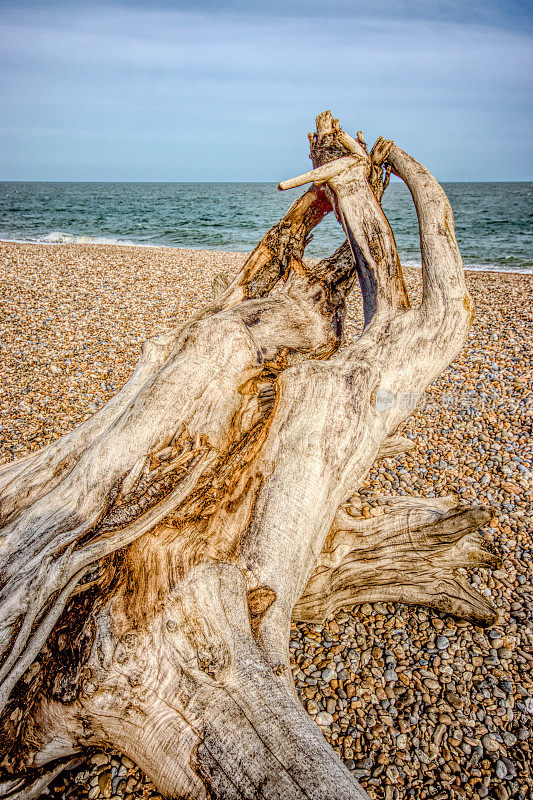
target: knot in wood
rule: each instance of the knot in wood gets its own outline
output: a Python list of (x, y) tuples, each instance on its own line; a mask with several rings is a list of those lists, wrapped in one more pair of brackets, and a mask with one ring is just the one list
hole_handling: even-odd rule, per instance
[(218, 680), (221, 674), (229, 665), (230, 660), (229, 655), (224, 648), (218, 648), (214, 646), (209, 646), (204, 650), (199, 650), (197, 654), (198, 667), (203, 672), (214, 680)]
[(138, 636), (135, 632), (131, 631), (127, 633), (122, 637), (122, 642), (127, 649), (130, 650), (134, 649), (138, 643)]

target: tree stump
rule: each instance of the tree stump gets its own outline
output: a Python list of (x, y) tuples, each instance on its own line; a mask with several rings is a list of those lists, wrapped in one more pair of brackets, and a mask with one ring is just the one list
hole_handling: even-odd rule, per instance
[[(411, 442), (394, 434), (428, 386), (453, 359), (465, 342), (473, 317), (448, 199), (430, 172), (392, 142), (379, 139), (369, 154), (360, 134), (353, 140), (326, 111), (310, 139), (314, 170), (279, 187), (313, 184), (259, 243), (233, 282), (217, 281), (214, 300), (184, 326), (147, 342), (132, 377), (110, 402), (85, 423), (35, 454), (0, 468), (0, 634), (3, 797), (36, 798), (52, 778), (87, 747), (112, 747), (123, 752), (146, 772), (163, 794), (170, 797), (344, 800), (367, 797), (300, 704), (293, 687), (288, 648), (291, 619), (319, 621), (340, 608), (377, 600), (421, 603), (484, 625), (495, 620), (494, 608), (459, 575), (458, 568), (496, 563), (477, 531), (489, 518), (487, 510), (458, 505), (454, 499), (384, 498), (383, 515), (367, 519), (360, 513), (356, 492), (376, 459), (406, 450)], [(419, 308), (410, 307), (394, 238), (380, 202), (391, 171), (408, 185), (418, 213), (422, 255), (423, 298)], [(333, 209), (348, 238), (334, 255), (311, 265), (301, 260), (313, 227)], [(366, 323), (360, 339), (340, 352), (346, 297), (359, 279)]]

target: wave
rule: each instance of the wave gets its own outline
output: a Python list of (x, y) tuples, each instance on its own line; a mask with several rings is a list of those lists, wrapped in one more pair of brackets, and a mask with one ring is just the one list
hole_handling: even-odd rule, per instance
[(111, 237), (86, 235), (80, 235), (72, 234), (61, 231), (53, 231), (31, 239), (34, 243), (51, 244), (96, 244), (119, 245), (152, 246), (154, 245), (142, 245), (138, 243)]
[(50, 245), (73, 244), (98, 244), (120, 246), (149, 247), (168, 247), (172, 245), (148, 243), (140, 241), (129, 240), (103, 236), (72, 234), (61, 231), (52, 231), (45, 234), (20, 238), (16, 236), (7, 235), (0, 233), (0, 241), (5, 242), (11, 242), (25, 244), (45, 244)]
[(533, 268), (529, 267), (507, 267), (499, 265), (477, 264), (465, 264), (464, 267), (465, 271), (473, 271), (492, 272), (516, 274), (524, 274), (533, 275)]
[(21, 238), (4, 235), (0, 234), (0, 241), (24, 244), (42, 244), (51, 245), (74, 244), (99, 244), (120, 246), (153, 247), (158, 245), (146, 244), (109, 237), (85, 235), (77, 235), (59, 231), (53, 231), (49, 233), (37, 236)]
[[(214, 248), (200, 242), (195, 246), (190, 244), (182, 245), (159, 243), (149, 243), (103, 236), (83, 235), (73, 234), (61, 231), (53, 231), (37, 236), (22, 239), (7, 237), (0, 234), (0, 241), (8, 242), (52, 245), (73, 244), (100, 244), (105, 245), (171, 249), (217, 251), (221, 249), (225, 252), (236, 252), (230, 245), (223, 248)], [(510, 266), (482, 263), (464, 263), (465, 271), (477, 271), (520, 274), (533, 274), (533, 268), (529, 266)], [(401, 258), (402, 266), (410, 268), (421, 268), (421, 260), (411, 258)], [(313, 260), (322, 256), (313, 255)]]

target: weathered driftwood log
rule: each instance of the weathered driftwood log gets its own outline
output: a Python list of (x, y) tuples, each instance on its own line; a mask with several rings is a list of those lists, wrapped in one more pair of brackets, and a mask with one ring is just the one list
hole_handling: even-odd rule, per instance
[[(215, 300), (185, 326), (148, 342), (130, 382), (92, 419), (48, 447), (0, 470), (0, 620), (1, 763), (7, 775), (1, 791), (11, 798), (37, 796), (49, 778), (85, 748), (111, 746), (130, 756), (167, 796), (195, 798), (366, 798), (298, 701), (290, 672), (288, 646), (291, 619), (320, 620), (338, 608), (376, 599), (423, 603), (483, 624), (495, 618), (493, 608), (456, 572), (460, 567), (494, 563), (476, 530), (487, 520), (485, 511), (458, 506), (454, 500), (385, 498), (381, 517), (358, 517), (357, 488), (376, 459), (405, 451), (411, 442), (394, 434), (424, 390), (462, 348), (473, 317), (448, 201), (432, 174), (390, 141), (379, 140), (369, 155), (362, 139), (348, 137), (328, 112), (319, 116), (310, 147), (315, 170), (283, 185), (314, 184), (263, 239), (232, 283), (216, 282)], [(419, 308), (410, 308), (393, 235), (379, 202), (391, 171), (406, 181), (419, 216), (423, 266), (423, 299)], [(332, 257), (310, 266), (301, 261), (312, 228), (333, 207), (348, 240)], [(363, 295), (365, 327), (362, 337), (339, 353), (346, 297), (357, 275)]]

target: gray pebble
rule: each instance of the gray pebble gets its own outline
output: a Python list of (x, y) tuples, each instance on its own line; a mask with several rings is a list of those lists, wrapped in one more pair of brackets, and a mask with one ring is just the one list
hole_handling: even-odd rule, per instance
[(503, 779), (507, 776), (507, 768), (503, 761), (500, 758), (497, 762), (496, 767), (496, 774), (498, 778)]

